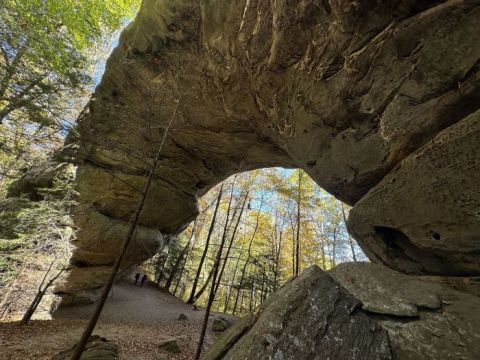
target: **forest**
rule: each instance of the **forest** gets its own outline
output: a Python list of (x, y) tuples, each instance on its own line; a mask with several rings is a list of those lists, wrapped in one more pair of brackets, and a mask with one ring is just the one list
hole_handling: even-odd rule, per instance
[(349, 208), (317, 186), (303, 171), (274, 168), (253, 171), (236, 175), (226, 180), (201, 198), (200, 215), (180, 236), (176, 242), (167, 247), (148, 262), (148, 266), (156, 281), (177, 296), (190, 303), (204, 304), (208, 295), (207, 287), (213, 272), (212, 268), (219, 248), (223, 247), (217, 284), (214, 309), (227, 313), (245, 313), (250, 311), (293, 276), (312, 265), (316, 265), (326, 270), (333, 268), (339, 263), (349, 261), (365, 261), (366, 257), (346, 229), (345, 223)]

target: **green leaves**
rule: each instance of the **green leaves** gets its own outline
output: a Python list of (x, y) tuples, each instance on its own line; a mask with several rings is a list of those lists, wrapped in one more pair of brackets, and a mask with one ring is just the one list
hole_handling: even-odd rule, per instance
[(134, 15), (141, 0), (2, 0), (0, 4), (0, 167), (0, 193), (12, 179), (18, 176), (29, 158), (38, 158), (41, 152), (45, 154), (60, 145), (66, 129), (71, 128), (73, 122), (86, 101), (93, 84), (92, 73), (92, 65), (97, 59), (99, 50), (114, 33)]

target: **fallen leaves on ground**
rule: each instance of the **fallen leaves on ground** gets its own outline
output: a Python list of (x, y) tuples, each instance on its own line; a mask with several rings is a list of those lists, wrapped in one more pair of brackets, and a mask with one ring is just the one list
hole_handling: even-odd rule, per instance
[[(170, 360), (193, 360), (201, 328), (201, 321), (169, 321), (152, 324), (129, 324), (110, 322), (100, 322), (94, 333), (116, 342), (120, 346), (120, 360), (155, 360), (160, 354)], [(0, 360), (49, 359), (56, 354), (74, 345), (86, 324), (86, 320), (72, 320), (58, 319), (45, 321), (31, 321), (28, 325), (22, 326), (17, 322), (7, 323), (0, 323)], [(170, 338), (176, 338), (182, 351), (178, 354), (172, 354), (159, 350), (159, 346), (162, 341)], [(206, 346), (212, 343), (215, 336), (210, 331), (207, 335)]]

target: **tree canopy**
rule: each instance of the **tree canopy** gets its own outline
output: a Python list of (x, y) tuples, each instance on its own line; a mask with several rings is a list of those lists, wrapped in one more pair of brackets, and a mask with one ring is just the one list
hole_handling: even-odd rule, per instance
[(346, 229), (344, 213), (350, 209), (323, 190), (301, 169), (290, 170), (273, 168), (257, 170), (232, 176), (200, 199), (200, 215), (179, 237), (178, 241), (173, 242), (149, 262), (150, 271), (156, 274), (156, 281), (179, 297), (191, 302), (206, 304), (218, 250), (222, 248), (221, 261), (216, 282), (214, 309), (218, 311), (244, 313), (249, 311), (282, 285), (292, 276), (312, 265), (317, 265), (326, 270), (330, 269), (340, 262), (366, 259), (358, 245), (351, 239)]
[(4, 188), (9, 178), (15, 178), (27, 167), (34, 165), (38, 158), (44, 159), (45, 149), (53, 149), (61, 145), (63, 137), (74, 121), (86, 100), (93, 84), (92, 67), (97, 60), (97, 48), (105, 45), (105, 41), (133, 16), (139, 5), (140, 0), (88, 0), (84, 1), (62, 0), (4, 0), (0, 6), (0, 120), (0, 185)]

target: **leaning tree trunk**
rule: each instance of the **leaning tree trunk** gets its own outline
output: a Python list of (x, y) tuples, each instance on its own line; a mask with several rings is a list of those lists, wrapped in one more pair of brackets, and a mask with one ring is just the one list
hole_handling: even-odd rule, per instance
[[(124, 257), (135, 232), (138, 223), (151, 185), (156, 167), (160, 159), (160, 155), (166, 140), (169, 131), (177, 112), (180, 100), (177, 100), (176, 106), (165, 131), (149, 172), (146, 183), (141, 196), (139, 203), (131, 221), (131, 224), (128, 230), (126, 238), (123, 242), (121, 250), (113, 265), (111, 273), (103, 290), (97, 306), (84, 331), (79, 342), (76, 347), (72, 355), (71, 360), (80, 360), (81, 357), (87, 343), (95, 327), (114, 282), (116, 276), (119, 270)], [(151, 107), (152, 107), (158, 92), (155, 92), (152, 100)], [(153, 113), (150, 107), (149, 116)]]
[(53, 277), (44, 285), (47, 277), (50, 272), (54, 262), (52, 261), (42, 280), (41, 284), (39, 286), (36, 294), (30, 305), (22, 318), (23, 319), (19, 322), (23, 325), (27, 324), (35, 312), (38, 306), (41, 302), (47, 290), (51, 287), (58, 277), (62, 274), (65, 269), (64, 267)]
[(248, 191), (247, 191), (236, 223), (234, 227), (226, 253), (218, 279), (216, 287), (215, 292), (217, 292), (227, 263), (229, 258), (230, 253), (235, 237), (241, 218), (243, 214), (247, 198), (248, 198)]
[(165, 288), (168, 292), (174, 279), (178, 271), (178, 269), (188, 251), (188, 249), (191, 243), (194, 236), (195, 226), (195, 221), (192, 228), (192, 230), (191, 235), (187, 243), (181, 251), (178, 257), (175, 262), (170, 274), (165, 285)]
[(237, 258), (237, 259), (234, 270), (231, 280), (229, 289), (228, 294), (227, 294), (225, 303), (224, 312), (225, 314), (227, 311), (228, 305), (230, 301), (230, 297), (232, 289), (234, 284), (235, 278), (237, 273), (240, 260), (240, 254), (244, 253), (243, 252), (245, 243), (242, 243), (242, 246), (240, 250), (240, 253)]
[[(209, 317), (211, 308), (215, 297), (216, 291), (215, 292), (216, 286), (216, 282), (218, 274), (219, 268), (220, 263), (226, 238), (226, 236), (223, 236), (221, 241), (220, 246), (217, 252), (216, 257), (212, 271), (213, 272), (212, 281), (210, 289), (210, 292), (208, 300), (201, 332), (200, 335), (199, 344), (198, 342), (195, 358), (195, 360), (198, 360), (200, 357), (204, 340)], [(228, 214), (227, 219), (226, 224), (228, 221)]]
[[(224, 244), (226, 239), (228, 226), (229, 226), (229, 219), (231, 208), (232, 201), (233, 197), (233, 188), (234, 184), (232, 184), (232, 189), (231, 194), (229, 200), (226, 217), (225, 223), (224, 225), (221, 243)], [(214, 268), (212, 268), (206, 280), (201, 288), (195, 295), (193, 299), (193, 303), (196, 303), (198, 299), (202, 296), (208, 285), (212, 277), (214, 272)]]
[(187, 301), (188, 304), (193, 304), (195, 298), (196, 290), (201, 271), (208, 251), (209, 244), (213, 231), (218, 210), (222, 195), (223, 189), (223, 184), (222, 184), (218, 194), (214, 212), (207, 237), (205, 247), (195, 276), (190, 295), (189, 299)]

